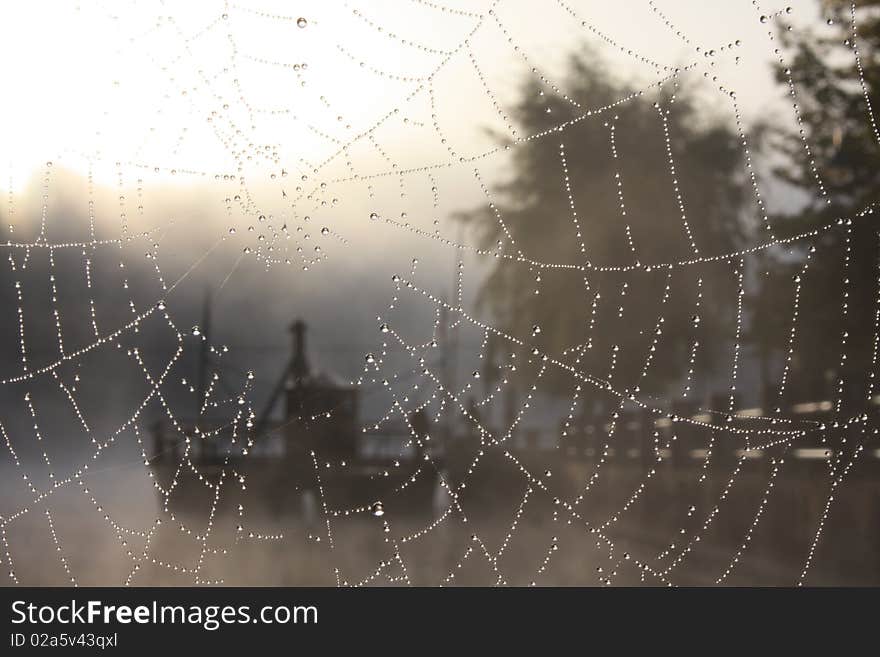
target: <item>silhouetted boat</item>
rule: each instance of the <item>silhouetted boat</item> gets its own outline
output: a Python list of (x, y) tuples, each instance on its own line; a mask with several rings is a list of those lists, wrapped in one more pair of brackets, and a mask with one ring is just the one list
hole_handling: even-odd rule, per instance
[[(232, 419), (203, 416), (197, 419), (155, 424), (153, 431), (154, 453), (150, 461), (163, 504), (175, 512), (204, 509), (213, 505), (214, 485), (223, 482), (216, 506), (226, 508), (232, 499), (238, 499), (234, 489), (245, 490), (252, 505), (274, 514), (300, 510), (303, 498), (321, 500), (330, 512), (370, 508), (379, 514), (386, 506), (397, 507), (396, 497), (405, 495), (408, 508), (430, 503), (443, 467), (441, 452), (426, 448), (429, 420), (423, 409), (399, 423), (362, 428), (359, 418), (359, 390), (327, 373), (313, 372), (306, 355), (306, 324), (300, 320), (292, 324), (293, 348), (290, 360), (278, 381), (260, 418), (248, 428)], [(284, 409), (282, 419), (271, 420), (271, 413), (283, 397)]]

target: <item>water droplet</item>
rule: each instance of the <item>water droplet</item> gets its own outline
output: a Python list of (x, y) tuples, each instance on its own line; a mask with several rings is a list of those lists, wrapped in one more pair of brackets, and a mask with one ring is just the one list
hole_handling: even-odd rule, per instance
[(370, 353), (365, 356), (365, 359), (366, 363), (370, 364), (375, 363), (375, 356), (371, 353)]
[(379, 215), (375, 212), (371, 212), (369, 216), (370, 219), (374, 221), (378, 220), (379, 219)]
[(384, 508), (381, 502), (378, 501), (373, 503), (370, 507), (370, 511), (372, 515), (376, 517), (380, 517), (384, 515)]
[(308, 24), (306, 19), (303, 17), (299, 17), (296, 23), (299, 28), (305, 28)]
[(193, 336), (198, 336), (202, 334), (198, 325), (194, 325), (191, 330)]

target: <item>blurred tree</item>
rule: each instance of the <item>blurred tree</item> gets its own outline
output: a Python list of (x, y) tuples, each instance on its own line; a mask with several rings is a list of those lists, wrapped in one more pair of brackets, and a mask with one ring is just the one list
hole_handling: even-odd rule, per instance
[(801, 288), (794, 346), (788, 380), (788, 402), (834, 397), (842, 376), (844, 401), (859, 404), (864, 400), (871, 371), (875, 301), (877, 292), (878, 232), (872, 216), (858, 217), (876, 201), (880, 182), (880, 137), (876, 120), (880, 102), (880, 0), (865, 0), (857, 5), (843, 0), (825, 0), (819, 3), (824, 26), (800, 32), (783, 27), (778, 31), (789, 65), (777, 67), (776, 77), (799, 114), (802, 124), (788, 129), (775, 129), (773, 144), (785, 158), (776, 174), (802, 192), (805, 199), (802, 209), (772, 219), (776, 236), (783, 237), (817, 231), (815, 237), (797, 242), (795, 246), (766, 254), (762, 290), (755, 302), (751, 336), (768, 359), (774, 349), (787, 357), (787, 336), (790, 331), (795, 290)]
[[(694, 87), (683, 87), (679, 77), (646, 94), (615, 78), (590, 49), (584, 49), (570, 56), (563, 96), (530, 76), (523, 83), (511, 116), (519, 135), (537, 135), (511, 149), (511, 178), (491, 191), (491, 203), (458, 216), (477, 236), (481, 247), (500, 254), (481, 290), (478, 303), (491, 314), (494, 326), (526, 342), (520, 351), (491, 356), (515, 365), (518, 388), (526, 391), (542, 364), (530, 356), (534, 345), (620, 389), (663, 392), (670, 383), (681, 382), (688, 365), (694, 340), (698, 340), (701, 369), (710, 365), (711, 357), (731, 341), (736, 307), (736, 265), (723, 261), (688, 268), (656, 265), (734, 251), (746, 232), (742, 209), (748, 193), (740, 139), (708, 110)], [(541, 389), (570, 395), (574, 380), (553, 366), (543, 374)], [(500, 144), (510, 143), (510, 137), (494, 134)], [(648, 376), (640, 376), (650, 358)], [(526, 260), (551, 264), (544, 268)]]

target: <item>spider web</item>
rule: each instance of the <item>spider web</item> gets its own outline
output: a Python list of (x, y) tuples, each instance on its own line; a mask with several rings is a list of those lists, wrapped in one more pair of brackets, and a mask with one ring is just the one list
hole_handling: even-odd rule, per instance
[[(730, 523), (734, 535), (706, 581), (726, 583), (745, 559), (779, 488), (777, 484), (800, 452), (818, 448), (822, 469), (809, 480), (823, 498), (800, 552), (796, 582), (805, 581), (849, 472), (870, 450), (875, 428), (867, 414), (842, 415), (844, 376), (821, 420), (800, 412), (741, 408), (736, 397), (744, 369), (745, 279), (763, 253), (820, 242), (826, 231), (845, 235), (844, 276), (849, 265), (853, 223), (870, 220), (874, 208), (792, 237), (776, 238), (735, 90), (713, 66), (743, 53), (739, 41), (705, 43), (675, 21), (692, 10), (641, 2), (642, 13), (686, 46), (690, 60), (674, 65), (651, 50), (622, 20), (612, 32), (592, 20), (593, 8), (559, 0), (544, 9), (614, 56), (650, 72), (650, 81), (611, 105), (588, 107), (565, 95), (543, 53), (519, 44), (524, 7), (505, 1), (452, 5), (412, 0), (404, 5), (347, 3), (296, 5), (214, 3), (184, 17), (162, 3), (127, 8), (116, 17), (100, 6), (81, 10), (116, 27), (130, 41), (122, 51), (160, 79), (165, 95), (155, 99), (121, 64), (111, 113), (125, 112), (127, 94), (168, 118), (168, 130), (125, 128), (137, 136), (114, 149), (111, 136), (96, 136), (95, 149), (65, 150), (43, 166), (34, 221), (24, 220), (26, 199), (8, 192), (5, 284), (12, 300), (14, 366), (0, 377), (4, 397), (27, 421), (0, 420), (0, 428), (20, 490), (6, 496), (2, 514), (2, 562), (12, 582), (28, 584), (17, 565), (29, 557), (15, 542), (18, 531), (48, 545), (68, 582), (81, 583), (68, 540), (87, 552), (89, 537), (65, 537), (61, 515), (73, 514), (58, 498), (85, 499), (88, 513), (109, 529), (125, 568), (124, 584), (164, 581), (164, 572), (198, 584), (228, 582), (238, 551), (252, 544), (281, 545), (271, 558), (282, 558), (291, 544), (308, 543), (339, 586), (378, 583), (676, 583), (720, 526), (736, 492), (748, 489), (745, 520)], [(323, 460), (320, 447), (307, 453), (321, 522), (290, 531), (271, 525), (251, 490), (247, 466), (281, 428), (261, 428), (255, 385), (271, 377), (257, 367), (237, 367), (247, 355), (209, 339), (199, 320), (175, 318), (174, 299), (207, 261), (225, 255), (214, 281), (220, 291), (247, 265), (322, 285), (322, 268), (385, 249), (393, 274), (379, 268), (389, 303), (379, 311), (351, 384), (372, 399), (376, 417), (356, 428), (365, 437), (395, 426), (403, 433), (390, 467), (412, 469), (383, 494), (341, 503), (332, 475), (352, 465)], [(681, 209), (679, 231), (692, 254), (685, 258), (641, 263), (638, 242), (622, 223), (633, 259), (609, 265), (541, 260), (508, 226), (494, 196), (510, 153), (544, 139), (559, 145), (558, 193), (568, 198), (572, 230), (583, 247), (590, 228), (576, 204), (566, 159), (575, 125), (610, 124), (609, 171), (617, 167), (614, 114), (626, 104), (657, 97), (657, 125), (666, 125), (660, 94), (688, 76), (710, 78), (714, 95), (733, 109), (761, 227), (746, 246), (726, 253), (701, 252), (678, 181), (673, 148), (666, 139), (669, 171), (659, 171)], [(590, 321), (582, 341), (557, 354), (542, 347), (540, 321), (527, 336), (511, 334), (475, 309), (474, 299), (488, 268), (498, 261), (533, 272), (539, 294), (542, 273), (552, 271), (583, 280)], [(699, 398), (701, 284), (707, 271), (723, 268), (735, 283), (732, 348), (723, 403), (678, 414), (675, 400)], [(207, 222), (208, 245), (184, 264), (163, 258), (168, 233), (187, 219), (150, 221), (149, 186), (182, 180), (205, 189), (224, 225)], [(685, 282), (695, 290), (692, 341), (679, 398), (666, 400), (640, 393), (663, 343), (669, 300)], [(576, 117), (529, 135), (519, 132), (494, 72), (498, 61), (511, 62), (576, 109)], [(647, 299), (662, 281), (649, 341), (608, 348), (609, 371), (585, 368), (593, 336), (609, 320), (600, 307)], [(78, 237), (52, 199), (66, 191), (56, 177), (60, 165), (87, 171), (87, 236)], [(96, 488), (96, 475), (110, 471), (145, 481), (160, 503), (141, 518)], [(105, 373), (140, 385), (123, 416), (97, 427), (80, 392), (113, 388)], [(799, 300), (810, 284), (810, 264), (833, 254), (819, 249), (810, 253), (794, 286), (778, 396), (783, 398), (798, 348)], [(478, 247), (447, 216), (476, 202), (492, 210), (503, 237), (494, 249)], [(670, 496), (664, 477), (673, 449), (686, 437), (700, 449), (683, 495)], [(748, 6), (750, 46), (773, 52), (773, 28), (797, 11)], [(632, 539), (639, 523), (627, 522), (653, 498), (665, 501), (668, 524), (659, 523), (650, 542)], [(586, 460), (577, 415), (599, 397), (606, 409)], [(463, 466), (454, 474), (437, 439), (453, 425), (464, 428)], [(619, 478), (614, 463), (633, 433), (640, 435), (645, 466)], [(643, 351), (638, 381), (624, 384), (614, 376), (618, 349)], [(528, 353), (527, 362), (506, 361), (495, 381), (478, 393), (494, 351)], [(199, 386), (183, 371), (186, 359), (206, 350), (215, 371)], [(87, 445), (72, 466), (44, 434), (54, 422), (63, 427), (64, 444)], [(571, 394), (560, 407), (541, 396), (550, 373), (567, 376)], [(433, 481), (431, 514), (406, 514), (408, 500), (426, 479)], [(185, 480), (195, 481), (201, 492), (195, 517), (175, 510)], [(511, 410), (504, 403), (522, 368), (532, 374), (532, 384)], [(164, 422), (168, 452), (157, 455), (150, 445), (149, 417)], [(96, 201), (96, 169), (110, 171), (120, 193)], [(740, 446), (720, 481), (708, 473), (729, 441)], [(453, 339), (472, 346), (456, 373), (445, 372)], [(121, 442), (140, 453), (139, 463), (104, 461)], [(551, 446), (529, 450), (522, 445), (533, 420)], [(583, 554), (571, 572), (552, 573), (559, 552)], [(330, 420), (337, 409), (295, 420), (311, 428)], [(375, 544), (365, 561), (355, 562), (346, 546)], [(478, 134), (487, 123), (507, 136), (505, 146)], [(181, 394), (201, 395), (194, 421)], [(414, 412), (430, 413), (428, 434), (414, 425)], [(59, 394), (69, 417), (44, 411)], [(171, 458), (170, 478), (156, 475), (154, 465)], [(629, 180), (613, 189), (625, 210)], [(200, 457), (209, 450), (219, 455), (209, 473)], [(847, 332), (834, 339), (846, 360)], [(454, 262), (453, 283), (437, 263)], [(825, 195), (821, 170), (814, 169), (818, 195)], [(600, 284), (606, 273), (617, 276), (614, 289)], [(835, 310), (846, 326), (847, 301)], [(411, 316), (431, 318), (415, 329)]]

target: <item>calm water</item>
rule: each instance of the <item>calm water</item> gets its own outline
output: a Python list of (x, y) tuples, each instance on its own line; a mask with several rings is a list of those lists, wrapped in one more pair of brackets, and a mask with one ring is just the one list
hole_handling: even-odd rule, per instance
[[(595, 470), (593, 465), (578, 462), (556, 463), (552, 476), (530, 490), (521, 478), (504, 471), (501, 462), (488, 459), (471, 476), (452, 509), (442, 487), (428, 495), (413, 489), (397, 497), (387, 496), (381, 517), (367, 509), (334, 517), (331, 505), (329, 530), (319, 494), (291, 490), (227, 487), (229, 498), (209, 525), (210, 497), (193, 494), (170, 505), (174, 517), (160, 513), (159, 499), (142, 466), (128, 464), (93, 472), (86, 478), (88, 495), (74, 483), (47, 497), (60, 552), (56, 549), (43, 504), (36, 504), (7, 526), (6, 538), (18, 580), (26, 584), (63, 584), (68, 581), (60, 554), (79, 584), (181, 585), (219, 580), (232, 585), (441, 584), (472, 585), (601, 585), (608, 576), (613, 584), (713, 584), (735, 563), (724, 583), (739, 585), (790, 585), (797, 581), (829, 496), (827, 477), (804, 470), (777, 477), (765, 502), (769, 471), (757, 467), (741, 472), (728, 489), (729, 478), (720, 472), (700, 481), (700, 472), (659, 468), (635, 502), (630, 500), (645, 478), (636, 467), (605, 466), (579, 504), (555, 503), (554, 492), (574, 501)], [(870, 478), (852, 478), (835, 497), (806, 583), (874, 585), (880, 582), (880, 533), (873, 522), (880, 507), (880, 487)], [(366, 488), (347, 492), (346, 498), (373, 494)], [(5, 494), (3, 514), (8, 514), (15, 495)], [(207, 552), (202, 554), (200, 537), (210, 529)], [(6, 491), (16, 488), (12, 477), (3, 476)], [(147, 539), (150, 527), (161, 514), (163, 521)], [(245, 506), (244, 520), (238, 519), (237, 504)]]

